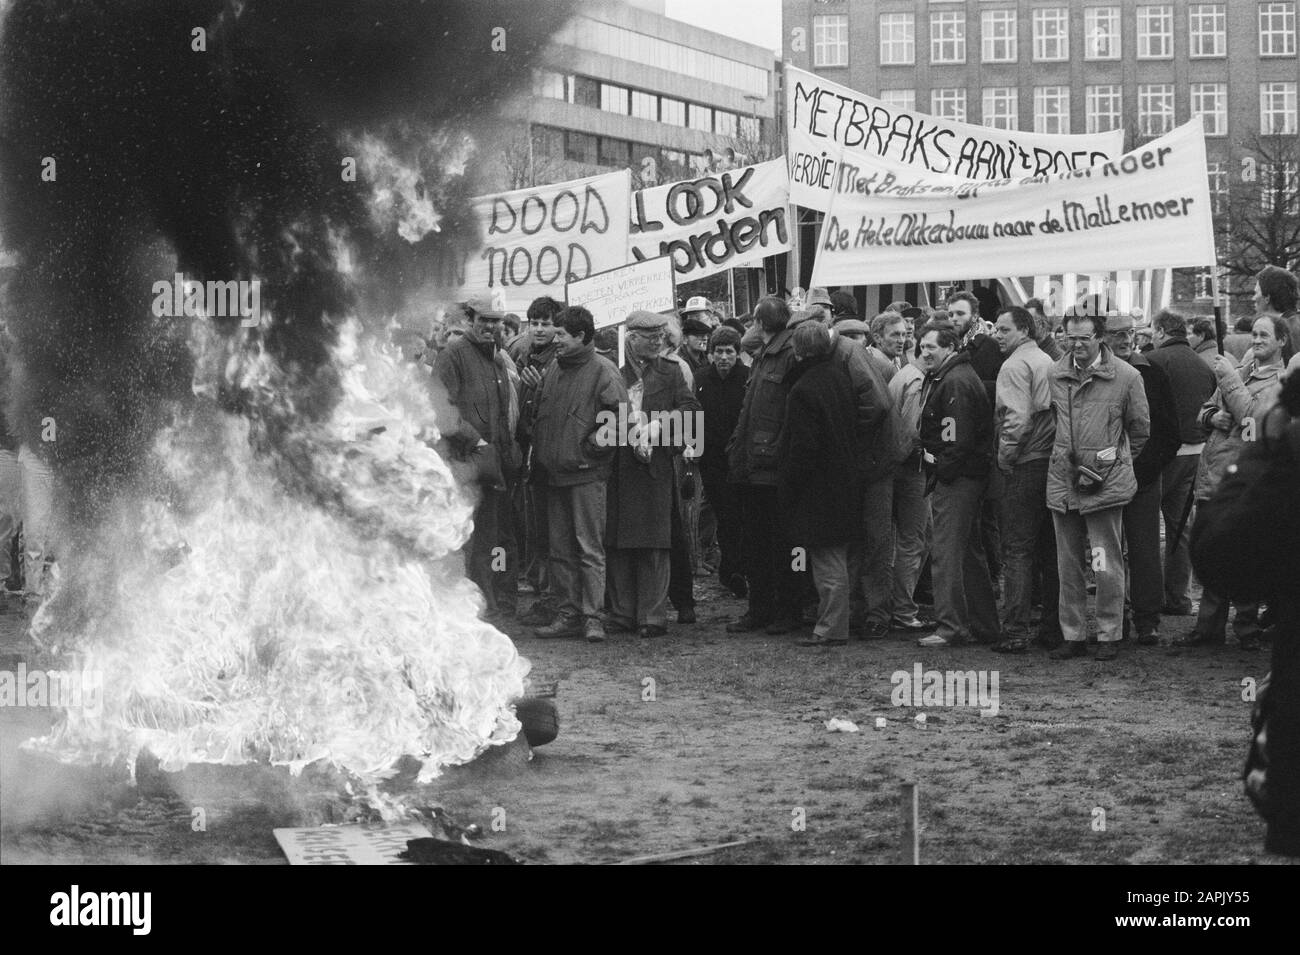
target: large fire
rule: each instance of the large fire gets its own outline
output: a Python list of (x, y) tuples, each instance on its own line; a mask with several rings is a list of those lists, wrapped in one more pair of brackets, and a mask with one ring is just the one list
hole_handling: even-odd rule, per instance
[[(100, 613), (59, 613), (80, 603), (52, 595), (32, 623), (38, 642), (75, 649), (83, 669), (103, 674), (103, 707), (68, 710), (55, 732), (31, 745), (63, 759), (100, 762), (134, 758), (146, 748), (170, 771), (194, 762), (237, 764), (261, 759), (298, 770), (314, 760), (326, 760), (370, 784), (392, 773), (399, 756), (419, 758), (421, 782), (518, 734), (509, 703), (522, 694), (528, 666), (505, 636), (476, 618), (482, 599), (448, 556), (468, 537), (472, 505), (429, 442), (438, 437), (425, 383), (388, 341), (361, 337), (357, 323), (346, 325), (334, 357), (345, 395), (328, 420), (312, 425), (296, 422), (290, 456), (255, 454), (263, 419), (222, 413), (214, 400), (220, 387), (237, 387), (268, 417), (295, 414), (276, 387), (277, 366), (241, 340), (220, 337), (196, 321), (193, 342), (199, 359), (195, 402), (157, 437), (154, 452), (162, 494), (124, 503), (122, 516), (97, 543), (116, 577), (118, 599)], [(142, 520), (150, 551), (135, 560), (121, 551), (126, 520)]]

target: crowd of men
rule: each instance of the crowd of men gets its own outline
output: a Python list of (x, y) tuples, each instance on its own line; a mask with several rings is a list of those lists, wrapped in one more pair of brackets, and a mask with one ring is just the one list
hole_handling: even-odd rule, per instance
[[(984, 643), (1003, 653), (1042, 647), (1061, 659), (1086, 655), (1091, 596), (1097, 660), (1114, 660), (1122, 638), (1150, 646), (1161, 641), (1162, 618), (1193, 614), (1188, 537), (1195, 506), (1208, 500), (1278, 394), (1300, 334), (1295, 275), (1269, 266), (1256, 278), (1255, 316), (1238, 324), (1220, 347), (1213, 323), (1162, 310), (1142, 343), (1135, 317), (1090, 299), (1051, 318), (1038, 300), (1003, 306), (992, 287), (956, 292), (937, 310), (899, 302), (865, 323), (852, 293), (813, 289), (803, 301), (763, 297), (750, 316), (719, 323), (707, 301), (693, 297), (678, 317), (637, 311), (626, 322), (626, 358), (618, 368), (613, 329), (596, 330), (589, 311), (540, 298), (528, 308), (527, 327), (507, 334), (505, 314), (482, 301), (462, 305), (463, 321), (430, 363), (461, 417), (448, 448), (483, 487), (466, 564), (498, 623), (514, 615), (517, 577), (538, 597), (521, 621), (543, 637), (665, 634), (671, 603), (681, 624), (695, 622), (692, 571), (713, 546), (719, 582), (748, 603), (729, 633), (796, 634), (805, 646), (912, 633), (924, 647)], [(1204, 588), (1194, 627), (1166, 634), (1166, 643), (1224, 643), (1230, 603)], [(1264, 627), (1258, 604), (1238, 603), (1233, 630), (1242, 647), (1257, 647)], [(701, 416), (702, 442), (657, 433), (661, 413)], [(611, 441), (601, 423), (617, 416), (652, 422), (640, 435)], [(691, 500), (704, 508), (698, 525), (683, 518)]]

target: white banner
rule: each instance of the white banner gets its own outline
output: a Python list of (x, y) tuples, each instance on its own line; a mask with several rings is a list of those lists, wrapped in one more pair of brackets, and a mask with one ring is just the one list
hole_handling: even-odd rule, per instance
[(484, 244), (479, 252), (468, 259), (460, 284), (471, 294), (493, 293), (499, 289), (504, 295), (506, 309), (522, 313), (534, 298), (545, 295), (561, 298), (568, 282), (622, 266), (628, 261), (628, 216), (631, 173), (623, 171), (545, 186), (479, 197), (472, 200), (474, 214), (480, 225)]
[(755, 264), (767, 256), (789, 251), (793, 227), (788, 221), (789, 180), (784, 157), (775, 160), (633, 193), (630, 231), (631, 260), (639, 261), (663, 255), (671, 255), (679, 281), (691, 281), (734, 267)]
[(841, 161), (848, 165), (859, 165), (870, 157), (889, 159), (923, 172), (957, 176), (962, 179), (989, 180), (1060, 174), (1120, 156), (1123, 146), (1122, 130), (1090, 135), (1043, 134), (996, 129), (964, 123), (898, 107), (797, 68), (787, 67), (785, 73), (791, 203), (825, 212)]
[(894, 283), (1014, 275), (1211, 265), (1216, 261), (1202, 122), (1198, 116), (1177, 130), (1111, 162), (1059, 175), (981, 181), (939, 177), (892, 164), (885, 176), (866, 177), (864, 189), (834, 193), (817, 245), (812, 284), (822, 286)]
[(566, 289), (566, 303), (571, 306), (580, 305), (592, 312), (596, 329), (622, 323), (631, 311), (644, 310), (657, 313), (671, 311), (676, 307), (675, 296), (674, 269), (671, 257), (665, 255), (635, 263), (569, 284)]

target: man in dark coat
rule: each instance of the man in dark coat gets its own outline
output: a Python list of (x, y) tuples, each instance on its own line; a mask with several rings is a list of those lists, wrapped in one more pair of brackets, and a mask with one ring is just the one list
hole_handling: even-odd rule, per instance
[(1137, 369), (1142, 379), (1150, 415), (1150, 437), (1133, 463), (1138, 491), (1124, 508), (1123, 519), (1129, 577), (1128, 595), (1137, 642), (1142, 645), (1157, 644), (1164, 590), (1160, 543), (1161, 475), (1165, 467), (1174, 460), (1181, 444), (1176, 401), (1168, 375), (1135, 348), (1135, 320), (1128, 314), (1110, 313), (1106, 323), (1106, 340), (1116, 358), (1126, 361)]
[(667, 602), (669, 582), (674, 470), (672, 458), (696, 440), (699, 407), (677, 362), (660, 355), (667, 317), (646, 311), (635, 311), (627, 319), (627, 360), (621, 371), (632, 407), (648, 419), (640, 434), (629, 432), (618, 448), (608, 487), (608, 513), (605, 538), (608, 558), (607, 584), (611, 609), (607, 629), (611, 632), (637, 631), (641, 637), (661, 636), (667, 632)]
[(1266, 601), (1274, 616), (1272, 669), (1259, 691), (1252, 721), (1255, 733), (1243, 775), (1247, 794), (1267, 822), (1266, 851), (1294, 857), (1300, 856), (1300, 595), (1294, 583), (1300, 578), (1300, 407), (1300, 373), (1292, 372), (1284, 381), (1281, 398), (1260, 422), (1261, 439), (1248, 444), (1211, 498), (1200, 506), (1191, 541), (1192, 559), (1198, 576), (1208, 589), (1237, 601)]
[(865, 451), (856, 424), (856, 396), (846, 363), (832, 359), (832, 333), (820, 323), (805, 322), (794, 331), (793, 342), (798, 363), (792, 371), (793, 384), (789, 395), (778, 469), (778, 503), (790, 541), (805, 549), (819, 595), (819, 616), (811, 639), (797, 641), (802, 645), (844, 644), (848, 641), (850, 584), (848, 558), (848, 544), (865, 536), (862, 514)]
[[(517, 558), (510, 511), (510, 486), (517, 477), (522, 462), (511, 419), (511, 407), (516, 398), (511, 377), (513, 365), (497, 343), (504, 314), (483, 297), (460, 305), (469, 323), (464, 332), (438, 354), (434, 369), (459, 417), (455, 427), (443, 429), (454, 459), (465, 463), (478, 482), (480, 499), (473, 516), (473, 531), (466, 547), (466, 573), (484, 594), (488, 619), (514, 616), (516, 596), (515, 571)], [(505, 548), (505, 567), (500, 566), (498, 548)]]
[(728, 483), (726, 445), (739, 419), (750, 371), (739, 362), (740, 332), (722, 325), (712, 333), (709, 343), (710, 364), (696, 377), (696, 395), (704, 414), (704, 436), (700, 467), (706, 497), (716, 516), (720, 559), (718, 567), (719, 580), (739, 598), (747, 595), (747, 587), (743, 573), (741, 542), (742, 525), (737, 490)]
[(1146, 356), (1148, 361), (1166, 373), (1172, 388), (1179, 422), (1180, 446), (1173, 460), (1166, 465), (1161, 475), (1161, 510), (1165, 530), (1164, 591), (1161, 612), (1170, 615), (1190, 615), (1193, 609), (1189, 594), (1191, 570), (1188, 546), (1193, 489), (1200, 457), (1207, 435), (1200, 419), (1201, 410), (1218, 386), (1214, 374), (1189, 346), (1187, 322), (1183, 315), (1163, 309), (1154, 318), (1152, 324), (1155, 348)]
[(980, 530), (980, 511), (993, 456), (993, 409), (988, 393), (971, 364), (970, 353), (957, 350), (957, 335), (951, 324), (930, 324), (922, 329), (921, 352), (927, 375), (923, 385), (920, 435), (928, 472), (934, 483), (931, 501), (933, 519), (932, 574), (937, 627), (935, 633), (918, 641), (922, 647), (959, 645), (973, 638), (982, 643), (998, 643), (999, 623)]
[(728, 633), (742, 633), (773, 626), (780, 632), (789, 632), (777, 618), (788, 620), (800, 614), (801, 581), (792, 565), (791, 548), (778, 512), (776, 496), (778, 454), (794, 362), (790, 308), (782, 298), (767, 295), (755, 307), (755, 321), (760, 343), (750, 370), (750, 380), (735, 431), (728, 445), (729, 480), (739, 487), (743, 529), (742, 534), (748, 593), (748, 609), (741, 618), (727, 625)]

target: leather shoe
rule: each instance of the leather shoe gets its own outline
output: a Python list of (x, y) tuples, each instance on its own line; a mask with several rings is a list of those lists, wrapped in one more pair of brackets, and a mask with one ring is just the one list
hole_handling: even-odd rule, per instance
[(587, 622), (584, 631), (584, 637), (587, 643), (601, 643), (606, 641), (606, 633), (602, 624), (599, 620), (593, 619)]
[(748, 588), (746, 578), (738, 574), (734, 574), (724, 583), (736, 598), (742, 598), (746, 597), (748, 593)]
[(684, 609), (678, 611), (677, 616), (677, 622), (680, 624), (694, 624), (698, 621), (693, 607)]
[(1139, 632), (1136, 641), (1138, 645), (1145, 646), (1153, 646), (1158, 645), (1159, 641), (1158, 633), (1155, 628), (1150, 628)]
[(667, 628), (656, 625), (643, 625), (638, 630), (638, 636), (643, 639), (663, 637), (667, 634)]
[(1109, 661), (1118, 658), (1118, 641), (1099, 641), (1097, 651), (1094, 658), (1098, 661)]
[(762, 629), (771, 624), (771, 618), (765, 618), (747, 613), (737, 620), (726, 625), (726, 633), (744, 633)]
[(537, 628), (533, 631), (537, 637), (542, 639), (555, 638), (579, 637), (584, 635), (584, 622), (580, 617), (559, 615), (550, 625)]
[(1087, 656), (1087, 646), (1085, 641), (1080, 640), (1078, 641), (1063, 641), (1061, 645), (1054, 650), (1049, 655), (1050, 659), (1057, 660), (1065, 660)]
[(1026, 640), (1022, 638), (1007, 638), (995, 644), (992, 648), (995, 652), (1004, 653), (1023, 653), (1027, 651), (1028, 644)]

